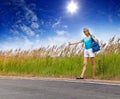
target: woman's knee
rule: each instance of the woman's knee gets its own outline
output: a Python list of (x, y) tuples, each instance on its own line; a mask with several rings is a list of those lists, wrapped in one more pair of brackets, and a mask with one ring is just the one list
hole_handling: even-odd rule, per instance
[(84, 58), (84, 63), (83, 63), (85, 67), (87, 66), (88, 62), (88, 58)]
[(93, 62), (91, 62), (92, 66), (95, 66), (95, 63)]
[(84, 62), (84, 67), (88, 66), (87, 65), (87, 62)]
[(94, 58), (91, 58), (91, 63), (93, 67), (95, 65), (95, 61)]

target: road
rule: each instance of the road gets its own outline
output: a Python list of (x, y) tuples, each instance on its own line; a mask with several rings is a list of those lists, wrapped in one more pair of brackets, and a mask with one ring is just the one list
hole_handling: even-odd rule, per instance
[(120, 85), (105, 84), (95, 83), (91, 83), (87, 81), (81, 80), (83, 81), (75, 81), (53, 80), (35, 79), (20, 79), (4, 78), (0, 78), (0, 99), (120, 99)]

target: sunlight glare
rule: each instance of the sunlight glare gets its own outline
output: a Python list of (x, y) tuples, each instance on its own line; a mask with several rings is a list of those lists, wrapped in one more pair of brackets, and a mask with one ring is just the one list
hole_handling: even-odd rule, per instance
[(67, 6), (67, 11), (72, 14), (76, 12), (77, 12), (78, 8), (78, 4), (76, 2), (72, 1), (71, 0)]

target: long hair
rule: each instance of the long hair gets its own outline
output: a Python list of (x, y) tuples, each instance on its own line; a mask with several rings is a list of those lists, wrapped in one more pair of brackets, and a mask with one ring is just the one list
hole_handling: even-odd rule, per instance
[(84, 28), (83, 31), (87, 31), (89, 36), (92, 36), (88, 28)]

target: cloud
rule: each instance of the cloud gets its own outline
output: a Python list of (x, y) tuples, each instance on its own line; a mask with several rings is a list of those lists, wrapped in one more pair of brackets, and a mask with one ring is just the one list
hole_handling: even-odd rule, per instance
[(52, 26), (52, 28), (54, 28), (58, 26), (59, 24), (60, 26), (61, 20), (62, 19), (58, 19)]
[[(61, 34), (63, 35), (59, 34), (61, 35), (50, 36), (44, 39), (42, 37), (41, 38), (39, 34), (36, 34), (34, 37), (34, 39), (30, 39), (28, 36), (22, 35), (19, 37), (17, 37), (13, 38), (13, 37), (8, 39), (8, 40), (5, 41), (7, 42), (0, 42), (0, 50), (7, 50), (14, 49), (12, 50), (16, 49), (20, 49), (18, 48), (25, 50), (31, 49), (35, 49), (37, 48), (51, 46), (56, 45), (58, 46), (64, 44), (68, 44), (68, 42), (72, 42), (76, 41), (80, 39), (78, 35), (79, 34), (73, 35), (68, 35), (64, 34), (66, 35)], [(69, 32), (65, 31), (63, 32), (67, 33)]]
[(53, 37), (49, 37), (49, 39), (48, 37), (49, 45), (53, 46), (51, 45), (60, 45), (65, 43), (68, 42), (68, 38), (63, 36), (59, 37), (61, 36), (55, 36)]
[(11, 30), (9, 31), (15, 35), (19, 35), (19, 31), (15, 29), (9, 29)]
[(28, 35), (29, 36), (34, 36), (35, 34), (34, 30), (33, 32), (31, 28), (25, 25), (22, 25), (21, 27), (22, 31)]
[(61, 36), (67, 34), (67, 31), (61, 30), (57, 30), (56, 32), (58, 36)]
[(38, 20), (37, 16), (33, 11), (29, 9), (25, 6), (25, 8), (24, 8), (26, 12), (26, 13), (25, 17), (27, 21), (31, 24), (31, 27), (37, 29), (35, 28), (39, 28)]
[(39, 38), (41, 36), (38, 34), (36, 34), (36, 37)]
[[(16, 18), (19, 18), (17, 20), (12, 26), (11, 32), (14, 34), (22, 34), (20, 32), (21, 30), (26, 34), (29, 36), (34, 36), (35, 34), (34, 30), (35, 30), (39, 29), (40, 25), (39, 26), (39, 21), (37, 16), (36, 13), (34, 13), (31, 9), (32, 6), (30, 7), (27, 6), (25, 0), (21, 0), (17, 1), (15, 0), (11, 2), (17, 7), (19, 6), (22, 10), (18, 10), (18, 12), (16, 14)], [(31, 4), (34, 5), (35, 8), (37, 6), (35, 4)]]
[(67, 29), (68, 27), (68, 25), (64, 24), (64, 21), (63, 23), (61, 16), (60, 18), (56, 20), (56, 22), (52, 24), (52, 28), (55, 29), (59, 29), (57, 28), (62, 29)]
[(67, 25), (63, 25), (64, 28), (68, 28), (68, 26)]
[(35, 42), (29, 39), (28, 38), (28, 37), (23, 35), (22, 37), (18, 38), (19, 37), (8, 38), (6, 42), (0, 42), (0, 47), (1, 45), (0, 50), (9, 50), (14, 49), (12, 50), (18, 49), (19, 49), (19, 48), (23, 50), (27, 50), (33, 48)]
[(36, 29), (40, 27), (39, 26), (36, 22), (32, 22), (31, 27)]
[(33, 42), (25, 36), (24, 37), (24, 44), (23, 45), (25, 49), (30, 48), (32, 48), (33, 44), (35, 43)]

